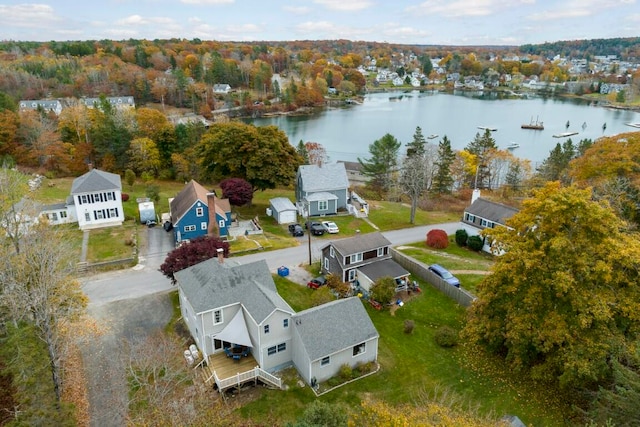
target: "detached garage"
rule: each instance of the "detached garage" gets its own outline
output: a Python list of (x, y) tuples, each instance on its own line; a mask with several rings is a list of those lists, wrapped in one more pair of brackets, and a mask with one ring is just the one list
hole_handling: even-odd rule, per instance
[(274, 218), (275, 218), (278, 224), (286, 224), (293, 223), (297, 222), (297, 212), (296, 208), (292, 202), (288, 198), (282, 197), (270, 199), (270, 207), (267, 213)]

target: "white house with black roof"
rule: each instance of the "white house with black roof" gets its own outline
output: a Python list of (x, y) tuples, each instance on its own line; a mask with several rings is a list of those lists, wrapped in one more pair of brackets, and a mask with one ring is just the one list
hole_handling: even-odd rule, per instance
[[(463, 214), (462, 223), (466, 225), (466, 229), (470, 235), (478, 235), (483, 230), (488, 228), (491, 229), (500, 226), (506, 226), (506, 221), (520, 211), (516, 208), (492, 201), (481, 197), (479, 190), (474, 190), (472, 198), (472, 202), (465, 210)], [(484, 251), (491, 253), (491, 247), (486, 238), (483, 247)]]
[[(271, 373), (293, 364), (309, 384), (312, 378), (320, 381), (336, 374), (343, 363), (353, 366), (360, 362), (376, 361), (377, 357), (378, 334), (360, 300), (356, 298), (340, 300), (297, 313), (279, 295), (266, 261), (262, 260), (248, 264), (240, 264), (221, 257), (205, 261), (175, 273), (182, 316), (205, 360), (211, 355), (239, 346), (248, 348), (261, 369)], [(358, 325), (353, 327), (345, 328), (345, 325)]]
[(321, 273), (326, 274), (332, 274), (338, 276), (343, 282), (347, 282), (368, 292), (372, 284), (382, 277), (391, 277), (397, 280), (406, 280), (409, 275), (408, 271), (391, 259), (391, 242), (378, 232), (363, 234), (359, 234), (353, 237), (332, 241), (321, 249), (322, 255)]
[(122, 225), (124, 218), (124, 213), (122, 203), (122, 190), (121, 179), (119, 175), (95, 169), (91, 170), (73, 181), (71, 189), (71, 194), (75, 208), (75, 215), (81, 230)]

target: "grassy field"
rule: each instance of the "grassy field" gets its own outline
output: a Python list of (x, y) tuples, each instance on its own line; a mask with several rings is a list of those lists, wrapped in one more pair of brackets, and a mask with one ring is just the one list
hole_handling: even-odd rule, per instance
[(426, 264), (439, 264), (451, 271), (461, 281), (462, 287), (474, 293), (478, 284), (489, 270), (493, 263), (492, 256), (483, 252), (475, 252), (463, 247), (458, 246), (451, 235), (449, 246), (444, 249), (434, 249), (426, 246), (425, 242), (418, 242), (397, 248), (401, 252)]
[[(442, 348), (435, 343), (434, 334), (439, 327), (445, 325), (460, 330), (463, 325), (465, 313), (463, 309), (429, 286), (422, 283), (423, 292), (409, 301), (392, 315), (388, 310), (376, 311), (367, 304), (367, 310), (380, 335), (379, 348), (379, 362), (382, 369), (376, 374), (339, 388), (319, 398), (328, 403), (341, 402), (355, 408), (364, 397), (373, 397), (395, 405), (410, 402), (419, 405), (423, 396), (441, 393), (456, 396), (455, 402), (484, 415), (494, 415), (498, 418), (505, 414), (516, 414), (528, 425), (544, 426), (563, 425), (563, 413), (568, 410), (560, 397), (542, 385), (536, 384), (503, 369), (500, 361), (462, 343), (454, 348)], [(275, 422), (281, 425), (295, 420), (315, 397), (308, 387), (299, 387), (292, 378), (287, 391), (263, 391), (259, 398), (239, 409), (242, 415), (256, 422)], [(280, 294), (296, 310), (301, 310), (310, 306), (313, 291), (280, 277), (275, 276), (276, 285)], [(415, 328), (412, 334), (404, 334), (404, 323), (406, 319), (415, 321)], [(291, 379), (291, 372), (284, 376)]]
[[(128, 257), (131, 253), (131, 247), (124, 243), (133, 235), (143, 238), (144, 233), (135, 233), (137, 227), (142, 227), (138, 222), (138, 205), (136, 199), (146, 197), (146, 190), (149, 185), (157, 186), (159, 190), (159, 199), (155, 204), (157, 214), (169, 212), (169, 198), (174, 197), (184, 188), (184, 184), (170, 181), (155, 181), (148, 183), (137, 181), (132, 187), (123, 182), (123, 193), (129, 194), (129, 200), (123, 203), (125, 222), (121, 230), (112, 229), (108, 231), (91, 231), (89, 242), (90, 246), (87, 261), (96, 262)], [(287, 225), (277, 224), (275, 219), (266, 215), (266, 210), (269, 206), (269, 199), (276, 197), (287, 197), (293, 200), (294, 192), (290, 187), (255, 192), (252, 204), (232, 209), (240, 220), (246, 220), (257, 218), (264, 231), (263, 235), (250, 236), (250, 238), (240, 238), (230, 241), (231, 253), (240, 254), (263, 250), (272, 250), (301, 245), (300, 240), (289, 235)], [(391, 202), (370, 202), (370, 221), (382, 231), (410, 227), (410, 207), (406, 204)], [(43, 184), (34, 194), (34, 199), (43, 203), (48, 204), (64, 201), (70, 193), (73, 178), (45, 179)], [(312, 220), (330, 220), (335, 222), (340, 230), (340, 236), (353, 236), (356, 232), (365, 233), (373, 232), (377, 229), (367, 221), (348, 215), (337, 215), (326, 217), (316, 217)], [(455, 221), (459, 220), (459, 213), (429, 212), (417, 210), (415, 225), (421, 225)], [(334, 235), (314, 236), (314, 239), (332, 239)], [(221, 194), (220, 188), (212, 188)], [(81, 232), (76, 230), (81, 241)], [(304, 224), (304, 218), (299, 218), (300, 222)], [(138, 245), (142, 246), (144, 242), (138, 241)]]

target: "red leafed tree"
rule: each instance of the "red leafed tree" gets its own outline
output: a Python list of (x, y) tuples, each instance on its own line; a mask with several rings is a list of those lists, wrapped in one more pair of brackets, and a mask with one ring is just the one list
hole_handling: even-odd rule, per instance
[(229, 198), (229, 203), (234, 206), (242, 206), (251, 203), (253, 196), (253, 189), (251, 184), (242, 178), (229, 178), (222, 181), (220, 184), (222, 191), (222, 198)]
[(309, 164), (312, 165), (322, 166), (323, 164), (327, 163), (329, 159), (324, 146), (319, 143), (315, 142), (305, 142), (305, 148), (308, 154)]
[(217, 237), (209, 236), (202, 236), (192, 240), (188, 243), (184, 244), (170, 252), (164, 262), (160, 267), (161, 272), (175, 283), (174, 273), (186, 268), (217, 256), (217, 249), (222, 247), (224, 257), (229, 257), (229, 243)]
[(438, 249), (443, 249), (447, 247), (449, 243), (447, 234), (444, 230), (440, 229), (434, 229), (427, 233), (426, 245)]

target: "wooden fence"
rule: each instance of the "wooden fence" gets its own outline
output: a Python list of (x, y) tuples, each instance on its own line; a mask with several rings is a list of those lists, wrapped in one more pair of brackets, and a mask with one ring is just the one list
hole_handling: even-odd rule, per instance
[(429, 270), (427, 265), (404, 254), (394, 249), (391, 250), (392, 259), (414, 275), (422, 280), (427, 282), (453, 300), (465, 307), (469, 307), (476, 297), (468, 291), (462, 288), (458, 288), (451, 285)]

